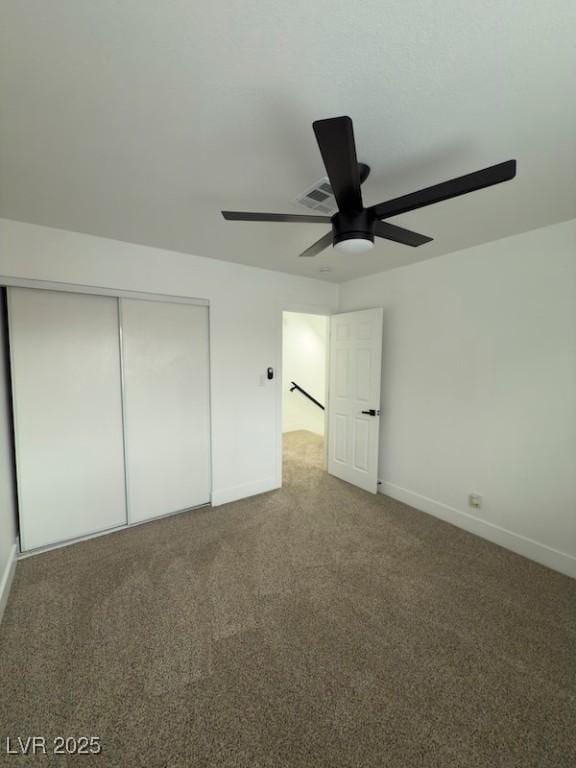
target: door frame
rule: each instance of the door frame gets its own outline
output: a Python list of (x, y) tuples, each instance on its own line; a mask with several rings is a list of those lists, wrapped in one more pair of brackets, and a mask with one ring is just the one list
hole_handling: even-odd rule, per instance
[(276, 383), (276, 465), (277, 487), (281, 488), (283, 484), (283, 405), (284, 393), (282, 388), (283, 374), (283, 316), (285, 312), (323, 316), (327, 318), (327, 330), (325, 364), (325, 391), (324, 438), (324, 470), (327, 470), (328, 446), (328, 407), (329, 399), (330, 343), (331, 316), (337, 312), (329, 305), (324, 305), (293, 303), (283, 303), (279, 308), (277, 314), (277, 327)]

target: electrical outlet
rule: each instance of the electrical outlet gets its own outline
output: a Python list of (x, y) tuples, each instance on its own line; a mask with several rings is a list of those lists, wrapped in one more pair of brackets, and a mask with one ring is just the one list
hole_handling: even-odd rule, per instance
[(477, 494), (469, 494), (468, 500), (469, 506), (476, 509), (480, 509), (482, 506), (482, 497)]

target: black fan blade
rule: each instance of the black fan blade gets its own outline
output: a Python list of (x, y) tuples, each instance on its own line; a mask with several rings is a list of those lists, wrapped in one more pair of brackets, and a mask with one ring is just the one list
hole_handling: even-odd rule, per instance
[(313, 257), (319, 254), (323, 250), (328, 247), (332, 245), (333, 241), (333, 236), (332, 231), (330, 231), (303, 252), (299, 254), (299, 257)]
[(379, 219), (390, 217), (462, 195), (512, 179), (516, 174), (516, 160), (511, 160), (504, 162), (406, 195), (372, 206), (368, 209)]
[(223, 219), (242, 221), (302, 223), (330, 223), (332, 219), (328, 216), (272, 213), (248, 212), (222, 211)]
[(382, 221), (376, 221), (374, 234), (382, 238), (413, 247), (417, 247), (433, 240), (434, 239), (420, 234)]
[(343, 116), (313, 122), (313, 128), (336, 201), (341, 212), (352, 213), (361, 211), (363, 207), (361, 192), (359, 164), (357, 160), (352, 121), (348, 116)]

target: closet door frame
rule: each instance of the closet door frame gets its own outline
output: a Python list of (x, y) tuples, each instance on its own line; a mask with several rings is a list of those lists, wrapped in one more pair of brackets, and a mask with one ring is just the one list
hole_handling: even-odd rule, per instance
[[(126, 523), (112, 528), (65, 540), (31, 550), (22, 551), (19, 541), (19, 558), (27, 558), (47, 551), (141, 525), (145, 524), (151, 520), (128, 522), (128, 499), (125, 402), (121, 312), (120, 303), (121, 298), (170, 303), (180, 303), (207, 307), (208, 324), (208, 362), (209, 440), (210, 498), (208, 505), (212, 503), (213, 491), (213, 432), (212, 409), (212, 356), (211, 333), (211, 308), (209, 300), (203, 298), (120, 289), (73, 283), (40, 280), (29, 278), (17, 278), (0, 275), (0, 286), (8, 288), (13, 287), (28, 288), (56, 292), (75, 293), (115, 298), (118, 317), (118, 350), (120, 365), (120, 376), (122, 415), (123, 452), (124, 462)], [(183, 509), (151, 519), (160, 519), (178, 514), (189, 510)], [(13, 415), (16, 429), (17, 413), (13, 403)], [(20, 508), (20, 496), (17, 483), (18, 508)], [(10, 348), (10, 363), (12, 367), (12, 352)], [(18, 521), (20, 518), (20, 509), (18, 509)]]
[(138, 291), (127, 289), (117, 289), (101, 286), (97, 286), (63, 282), (47, 281), (37, 279), (9, 277), (0, 275), (0, 286), (29, 288), (70, 293), (78, 293), (119, 298), (140, 299), (150, 301), (184, 303), (210, 307), (209, 300), (198, 297), (190, 297), (173, 294), (164, 294), (153, 292)]

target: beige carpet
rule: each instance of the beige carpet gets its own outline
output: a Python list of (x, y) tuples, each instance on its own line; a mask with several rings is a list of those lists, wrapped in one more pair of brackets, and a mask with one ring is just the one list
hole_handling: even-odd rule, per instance
[[(188, 513), (21, 561), (0, 634), (0, 736), (100, 735), (104, 755), (55, 761), (59, 765), (135, 766), (280, 768), (284, 766), (411, 768), (574, 768), (576, 761), (576, 582), (385, 497), (373, 497), (322, 472), (319, 438), (303, 432), (287, 435), (284, 489), (214, 509)], [(3, 758), (5, 765), (47, 765), (52, 760)]]

